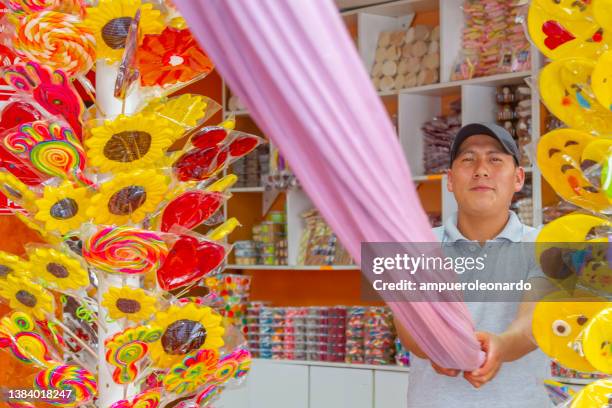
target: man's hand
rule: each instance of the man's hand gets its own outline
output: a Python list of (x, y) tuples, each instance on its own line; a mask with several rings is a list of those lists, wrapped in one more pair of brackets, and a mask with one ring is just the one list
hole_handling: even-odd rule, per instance
[(481, 367), (471, 372), (464, 372), (464, 378), (476, 388), (478, 388), (490, 381), (495, 377), (504, 361), (503, 357), (504, 349), (504, 341), (501, 336), (486, 332), (476, 332), (476, 336), (481, 345), (481, 348), (486, 354), (485, 362)]
[(443, 368), (432, 361), (430, 361), (433, 368), (438, 374), (454, 377), (458, 376), (460, 372), (460, 370), (456, 369)]

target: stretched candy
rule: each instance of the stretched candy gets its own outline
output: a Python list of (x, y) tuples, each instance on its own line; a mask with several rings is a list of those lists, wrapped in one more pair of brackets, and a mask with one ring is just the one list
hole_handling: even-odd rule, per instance
[(14, 153), (26, 155), (35, 168), (48, 175), (57, 177), (66, 178), (74, 182), (78, 182), (84, 185), (94, 184), (84, 175), (83, 171), (86, 165), (85, 152), (80, 142), (70, 128), (59, 122), (36, 121), (24, 124), (17, 131), (5, 137), (4, 144), (7, 149)]
[(88, 371), (75, 365), (58, 365), (41, 371), (36, 377), (34, 383), (34, 389), (45, 391), (47, 390), (72, 391), (69, 393), (65, 392), (65, 399), (43, 399), (43, 401), (53, 405), (68, 407), (78, 406), (84, 404), (93, 399), (97, 392), (97, 383), (94, 375)]
[(160, 236), (156, 233), (129, 227), (104, 227), (87, 239), (84, 244), (83, 251), (83, 256), (90, 265), (109, 273), (142, 274), (157, 270), (164, 262), (168, 253), (168, 248)]
[(80, 138), (82, 134), (81, 117), (85, 109), (82, 101), (76, 90), (71, 84), (64, 71), (58, 69), (53, 71), (47, 67), (34, 62), (30, 62), (26, 64), (17, 64), (4, 70), (3, 76), (5, 81), (19, 92), (30, 95), (48, 112), (53, 115), (61, 115), (67, 121), (77, 134)]
[(135, 380), (138, 374), (138, 368), (136, 364), (146, 356), (148, 352), (148, 343), (159, 340), (162, 331), (142, 326), (127, 329), (117, 334), (110, 339), (105, 341), (106, 353), (106, 361), (117, 368), (113, 371), (113, 380), (119, 384), (130, 384)]
[(89, 71), (93, 65), (96, 56), (94, 32), (82, 23), (79, 18), (71, 15), (52, 11), (43, 11), (28, 15), (22, 20), (15, 34), (13, 43), (16, 51), (28, 60), (37, 61), (54, 69), (62, 69), (69, 75), (83, 75)]

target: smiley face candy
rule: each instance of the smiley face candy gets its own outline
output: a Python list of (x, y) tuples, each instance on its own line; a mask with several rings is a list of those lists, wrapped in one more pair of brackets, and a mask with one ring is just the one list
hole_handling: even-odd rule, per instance
[(567, 292), (557, 292), (547, 296), (535, 306), (532, 324), (532, 329), (534, 337), (541, 350), (550, 357), (556, 360), (562, 365), (580, 371), (591, 372), (596, 370), (584, 356), (580, 355), (580, 346), (578, 340), (589, 321), (601, 311), (612, 305), (603, 298), (595, 298), (590, 292), (582, 291), (575, 291), (572, 296)]
[(581, 162), (583, 152), (588, 144), (596, 140), (596, 138), (586, 133), (570, 129), (560, 129), (548, 133), (540, 139), (537, 151), (537, 162), (545, 179), (562, 198), (576, 205), (590, 210), (607, 213), (612, 212), (612, 206), (605, 194), (598, 186), (592, 184), (582, 171)]
[(612, 394), (612, 380), (607, 379), (603, 379), (592, 383), (583, 388), (573, 399), (570, 408), (602, 408), (610, 406), (609, 404), (610, 400), (610, 394)]
[(583, 341), (583, 349), (586, 359), (599, 371), (608, 374), (612, 374), (612, 307), (609, 307), (594, 317), (586, 328)]
[(612, 51), (608, 51), (601, 55), (593, 70), (591, 78), (591, 85), (594, 93), (599, 103), (605, 108), (612, 111), (612, 75), (609, 68), (612, 66)]
[(612, 134), (612, 112), (599, 103), (591, 86), (591, 79), (595, 66), (594, 60), (583, 58), (568, 58), (552, 62), (540, 71), (539, 85), (542, 99), (548, 109), (557, 117), (569, 126), (573, 128), (599, 134)]
[(591, 0), (534, 0), (534, 4), (551, 17), (572, 21), (579, 20), (592, 20), (593, 16), (593, 8)]
[[(597, 290), (609, 291), (612, 287), (612, 274), (607, 259), (607, 252), (608, 232), (612, 230), (612, 223), (604, 218), (586, 214), (574, 213), (559, 218), (544, 226), (537, 238), (536, 257), (542, 266), (544, 273), (556, 283), (567, 289), (572, 288), (579, 282), (588, 287)], [(571, 266), (562, 261), (562, 251), (568, 251), (572, 253), (571, 257), (565, 257), (574, 261)]]
[(608, 48), (608, 31), (603, 29), (592, 17), (592, 9), (586, 0), (576, 1), (564, 0), (560, 1), (546, 0), (539, 0), (532, 3), (528, 15), (528, 28), (530, 36), (537, 48), (547, 57), (554, 60), (571, 56), (590, 58), (596, 57)]

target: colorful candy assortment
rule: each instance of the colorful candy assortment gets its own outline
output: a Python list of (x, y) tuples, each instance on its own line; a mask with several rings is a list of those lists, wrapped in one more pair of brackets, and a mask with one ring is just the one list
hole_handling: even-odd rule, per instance
[(251, 302), (247, 308), (248, 342), (253, 355), (260, 358), (338, 362), (361, 364), (395, 364), (396, 348), (400, 350), (397, 354), (397, 364), (405, 365), (409, 363), (408, 353), (396, 344), (396, 338), (390, 311), (387, 307), (347, 307), (343, 306), (325, 307), (270, 307), (260, 302)]
[(529, 70), (531, 66), (530, 55), (530, 44), (524, 35), (522, 25), (517, 21), (517, 17), (521, 15), (520, 0), (507, 0), (464, 0), (463, 7), (465, 23), (462, 38), (462, 50), (450, 80), (460, 80), (508, 72), (517, 72)]
[(461, 101), (458, 100), (451, 103), (452, 115), (435, 117), (433, 119), (423, 124), (421, 128), (424, 136), (423, 161), (423, 165), (425, 174), (437, 174), (446, 171), (449, 167), (450, 148), (453, 140), (461, 126), (461, 119), (460, 115), (461, 109)]
[(349, 265), (353, 263), (350, 256), (341, 244), (331, 229), (316, 209), (312, 209), (301, 214), (306, 226), (303, 232), (300, 244), (300, 250), (298, 256), (298, 265)]
[(239, 178), (234, 187), (238, 188), (257, 187), (262, 186), (263, 180), (269, 172), (269, 148), (265, 145), (260, 146), (254, 151), (243, 158), (235, 162), (232, 166), (232, 172), (238, 176)]

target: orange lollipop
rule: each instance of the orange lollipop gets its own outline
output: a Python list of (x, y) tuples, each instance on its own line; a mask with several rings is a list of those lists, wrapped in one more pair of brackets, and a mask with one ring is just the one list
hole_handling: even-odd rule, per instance
[(14, 47), (21, 56), (29, 60), (39, 62), (53, 69), (60, 69), (70, 75), (83, 75), (91, 69), (96, 58), (95, 39), (91, 30), (82, 23), (78, 17), (72, 15), (51, 11), (44, 11), (27, 15), (20, 23), (14, 38)]

